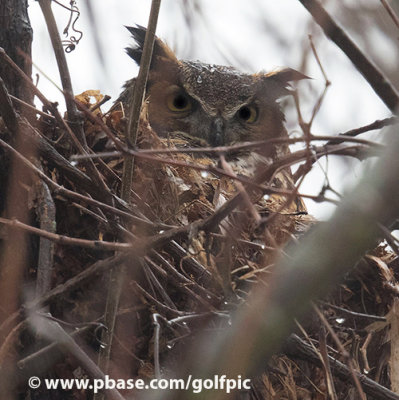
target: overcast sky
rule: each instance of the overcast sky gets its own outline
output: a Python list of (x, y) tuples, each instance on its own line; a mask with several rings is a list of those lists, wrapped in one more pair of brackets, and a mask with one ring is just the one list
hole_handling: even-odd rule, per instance
[[(304, 48), (308, 47), (308, 34), (312, 33), (321, 61), (332, 84), (313, 125), (313, 133), (332, 135), (387, 117), (390, 113), (339, 49), (321, 34), (319, 29), (310, 23), (309, 14), (297, 0), (199, 0), (195, 3), (199, 4), (200, 10), (188, 24), (181, 6), (182, 0), (163, 0), (158, 25), (157, 34), (175, 50), (179, 58), (199, 59), (204, 62), (219, 64), (228, 64), (249, 72), (267, 71), (284, 66), (300, 69)], [(124, 25), (147, 24), (150, 5), (150, 0), (92, 0), (101, 55), (96, 49), (96, 32), (92, 30), (84, 0), (78, 0), (77, 4), (82, 14), (75, 26), (85, 34), (76, 49), (67, 56), (74, 87), (75, 94), (91, 89), (98, 89), (104, 94), (110, 94), (115, 100), (124, 81), (133, 77), (138, 69), (123, 51), (131, 42)], [(38, 67), (59, 85), (59, 75), (40, 8), (36, 1), (29, 0), (31, 21), (34, 31), (33, 58)], [(397, 55), (392, 48), (391, 40), (377, 29), (358, 26), (349, 30), (358, 42), (373, 53), (388, 68), (397, 65)], [(324, 79), (313, 57), (309, 57), (305, 73), (313, 79), (308, 83), (300, 83), (299, 88), (303, 98), (303, 113), (305, 119), (309, 118), (311, 110), (324, 86)], [(349, 0), (337, 2), (333, 0), (328, 8), (345, 24), (351, 13), (339, 13), (341, 6), (355, 7), (362, 5), (363, 15), (354, 9), (355, 18), (386, 17), (377, 0)], [(359, 176), (360, 172), (355, 163), (348, 164), (341, 158), (337, 163), (330, 159), (329, 174), (333, 187), (340, 191)], [(316, 168), (303, 185), (302, 192), (317, 194), (323, 182), (321, 168)], [(64, 109), (62, 96), (53, 85), (42, 75), (38, 86), (51, 101), (57, 100)], [(326, 218), (333, 208), (307, 202), (309, 208), (316, 217)], [(53, 5), (61, 33), (69, 18), (69, 13), (61, 7)], [(287, 112), (287, 127), (290, 132), (295, 131), (295, 114)], [(384, 19), (383, 24), (389, 25), (392, 21)]]

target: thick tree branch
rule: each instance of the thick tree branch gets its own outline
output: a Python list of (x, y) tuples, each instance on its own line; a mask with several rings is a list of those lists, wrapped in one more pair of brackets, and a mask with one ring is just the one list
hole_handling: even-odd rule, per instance
[(392, 112), (396, 112), (396, 109), (399, 104), (399, 94), (396, 89), (383, 74), (380, 70), (357, 46), (327, 12), (322, 6), (318, 0), (299, 0), (306, 9), (310, 12), (314, 19), (321, 27), (327, 36), (344, 52), (354, 65), (364, 77), (384, 103)]

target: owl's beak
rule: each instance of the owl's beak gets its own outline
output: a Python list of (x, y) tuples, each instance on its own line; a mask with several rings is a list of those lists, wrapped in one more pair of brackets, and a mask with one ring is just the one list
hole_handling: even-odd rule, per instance
[(224, 144), (225, 121), (221, 117), (217, 117), (212, 121), (210, 129), (210, 133), (209, 138), (211, 147), (215, 147), (220, 146)]

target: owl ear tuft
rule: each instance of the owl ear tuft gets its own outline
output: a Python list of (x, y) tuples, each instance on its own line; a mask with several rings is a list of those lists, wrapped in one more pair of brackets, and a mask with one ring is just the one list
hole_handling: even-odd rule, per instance
[(285, 68), (283, 69), (271, 72), (267, 74), (266, 75), (267, 78), (273, 79), (280, 82), (281, 83), (286, 85), (290, 82), (294, 81), (298, 81), (304, 79), (312, 79), (300, 72), (291, 68)]
[[(127, 53), (139, 66), (143, 50), (145, 37), (146, 33), (146, 28), (139, 25), (133, 26), (135, 27), (125, 26), (131, 34), (136, 43), (136, 46), (126, 48)], [(173, 52), (163, 41), (156, 37), (155, 39), (153, 53), (152, 57), (151, 68), (152, 68), (160, 61), (167, 61), (178, 62)]]
[(312, 79), (307, 76), (296, 70), (289, 68), (285, 68), (283, 69), (264, 74), (261, 78), (265, 84), (268, 88), (273, 90), (276, 98), (278, 98), (290, 94), (290, 83), (298, 81), (304, 79)]

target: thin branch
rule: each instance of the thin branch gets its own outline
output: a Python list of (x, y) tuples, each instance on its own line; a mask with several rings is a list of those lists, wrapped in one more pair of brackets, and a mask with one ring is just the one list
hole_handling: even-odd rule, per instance
[[(155, 33), (161, 0), (152, 0), (149, 20), (144, 43), (143, 52), (141, 58), (139, 73), (135, 83), (135, 85), (132, 102), (130, 109), (127, 137), (127, 146), (135, 146), (140, 117), (140, 113), (145, 91), (152, 55), (155, 38)], [(110, 271), (109, 283), (104, 320), (108, 330), (104, 331), (103, 340), (107, 346), (100, 348), (99, 361), (99, 365), (104, 371), (108, 370), (110, 356), (116, 316), (119, 303), (121, 290), (125, 276), (125, 269), (123, 265), (119, 268), (116, 268)], [(134, 161), (133, 157), (129, 157), (124, 160), (122, 177), (121, 198), (128, 203), (130, 202), (133, 177)], [(94, 399), (96, 400), (103, 397), (95, 395)]]
[(10, 97), (4, 83), (0, 76), (0, 113), (8, 129), (12, 132), (16, 132), (18, 128), (17, 116), (12, 104)]
[[(320, 367), (323, 365), (317, 354), (311, 347), (296, 335), (292, 334), (288, 339), (285, 344), (283, 349), (284, 353), (293, 358), (304, 360)], [(364, 375), (356, 371), (355, 372), (357, 378), (360, 382), (365, 393), (375, 400), (399, 400), (399, 395), (394, 393), (393, 392)], [(330, 356), (328, 356), (331, 369), (334, 375), (338, 377), (346, 383), (350, 379), (350, 372), (349, 368), (338, 360)]]
[(42, 10), (52, 44), (58, 67), (62, 84), (69, 119), (74, 128), (75, 133), (79, 135), (80, 143), (87, 144), (83, 130), (82, 119), (73, 100), (74, 98), (71, 79), (62, 43), (51, 6), (52, 2), (51, 0), (40, 0), (39, 4)]
[[(399, 118), (397, 117), (389, 117), (391, 118), (386, 118), (381, 120), (377, 120), (372, 123), (358, 128), (352, 129), (343, 133), (339, 133), (337, 136), (355, 137), (356, 136), (366, 132), (383, 128), (388, 126), (395, 125), (399, 123)], [(327, 144), (333, 143), (333, 142), (337, 144), (342, 142), (341, 141), (337, 139), (337, 140), (327, 142)]]
[(154, 296), (155, 297), (156, 296), (155, 292), (159, 293), (159, 294), (162, 298), (163, 303), (172, 309), (177, 309), (176, 305), (170, 297), (166, 290), (160, 282), (154, 273), (150, 268), (148, 264), (144, 262), (143, 265), (143, 270), (148, 282)]
[(321, 72), (324, 78), (325, 82), (325, 86), (327, 86), (331, 85), (331, 81), (329, 80), (325, 71), (323, 67), (319, 57), (315, 46), (313, 40), (312, 35), (308, 35), (310, 46), (313, 54), (315, 58)]
[(155, 376), (156, 380), (161, 378), (161, 374), (159, 358), (159, 344), (160, 328), (160, 324), (157, 318), (161, 316), (157, 313), (153, 313), (152, 317), (154, 328), (154, 362)]
[[(395, 117), (382, 120), (378, 120), (369, 125), (348, 131), (348, 135), (346, 133), (340, 133), (336, 136), (332, 135), (311, 135), (308, 139), (302, 136), (293, 138), (285, 137), (276, 138), (259, 141), (247, 142), (227, 146), (213, 147), (194, 147), (174, 148), (140, 149), (134, 150), (120, 145), (120, 141), (116, 138), (105, 124), (101, 125), (105, 132), (111, 140), (116, 139), (115, 145), (121, 150), (119, 151), (106, 152), (86, 155), (72, 155), (71, 160), (76, 161), (83, 160), (87, 158), (101, 158), (129, 156), (151, 160), (158, 160), (147, 156), (161, 154), (206, 154), (218, 156), (234, 154), (251, 150), (261, 151), (267, 149), (272, 145), (281, 144), (291, 144), (309, 141), (331, 141), (331, 143), (340, 143), (343, 141), (350, 143), (357, 143), (366, 145), (373, 147), (383, 148), (384, 146), (379, 143), (368, 140), (354, 137), (359, 134), (368, 131), (399, 123), (399, 119)], [(177, 160), (165, 160), (165, 163), (172, 163)], [(352, 134), (355, 130), (358, 134)], [(96, 120), (96, 123), (100, 121)]]
[[(274, 162), (272, 166), (264, 171), (265, 176), (260, 181), (269, 181), (273, 174), (279, 170), (286, 168), (301, 161), (308, 160), (310, 154), (316, 160), (322, 157), (330, 154), (350, 156), (355, 158), (362, 159), (379, 154), (376, 151), (372, 152), (367, 150), (367, 145), (380, 150), (384, 149), (383, 145), (359, 138), (347, 138), (348, 142), (360, 143), (366, 146), (357, 146), (327, 145), (316, 147), (312, 147), (311, 151), (308, 149), (298, 151), (287, 155)], [(116, 152), (108, 153), (106, 155), (118, 156), (126, 152), (127, 154), (171, 166), (190, 168), (200, 171), (204, 171), (229, 178), (243, 183), (249, 186), (274, 193), (285, 194), (286, 190), (261, 185), (253, 180), (244, 176), (232, 174), (227, 171), (211, 165), (195, 164), (173, 159), (149, 156), (146, 151), (132, 150), (124, 150), (123, 153)], [(312, 140), (321, 140), (342, 141), (334, 136), (312, 136)], [(286, 139), (287, 143), (302, 141), (303, 139), (294, 138), (292, 139)], [(79, 159), (82, 157), (78, 156), (73, 159)], [(301, 195), (304, 197), (310, 197), (307, 195)], [(181, 149), (185, 151), (188, 149)]]
[(67, 293), (80, 287), (88, 281), (93, 279), (102, 273), (132, 258), (132, 253), (121, 253), (121, 254), (102, 260), (96, 262), (77, 275), (68, 280), (64, 283), (57, 286), (42, 296), (37, 298), (23, 306), (17, 311), (8, 317), (0, 326), (0, 334), (4, 335), (5, 332), (9, 331), (10, 327), (13, 327), (18, 319), (24, 317), (25, 314), (36, 311), (48, 305), (57, 299), (66, 295)]
[(329, 88), (331, 84), (331, 82), (327, 77), (326, 73), (322, 65), (315, 46), (311, 35), (309, 35), (309, 40), (312, 52), (321, 71), (325, 81), (325, 85), (324, 89), (322, 93), (318, 99), (313, 109), (311, 117), (308, 123), (309, 129), (310, 129), (317, 114), (320, 109), (321, 106)]
[(187, 315), (191, 314), (191, 313), (180, 311), (169, 307), (164, 304), (156, 299), (152, 296), (135, 281), (133, 282), (132, 283), (132, 287), (134, 291), (138, 294), (143, 296), (151, 303), (157, 308), (158, 308), (160, 312), (161, 310), (168, 314), (170, 314), (174, 316), (180, 316)]
[(327, 337), (326, 332), (324, 326), (321, 326), (319, 336), (319, 340), (320, 354), (323, 360), (323, 366), (327, 388), (329, 395), (330, 400), (338, 400), (333, 378), (333, 374), (332, 374), (330, 361), (328, 357), (327, 341)]
[[(242, 197), (250, 213), (254, 219), (255, 222), (258, 223), (262, 220), (259, 214), (251, 200), (249, 195), (245, 188), (241, 182), (237, 181), (235, 185)], [(232, 168), (227, 162), (224, 156), (222, 154), (220, 157), (222, 168), (228, 173), (237, 178), (237, 176), (234, 172)]]
[(44, 112), (31, 105), (20, 99), (12, 95), (9, 95), (13, 102), (17, 103), (24, 106), (25, 107), (30, 110), (35, 112), (35, 113), (51, 120), (55, 120), (55, 118), (54, 116)]
[[(326, 144), (326, 146), (333, 144), (333, 143), (338, 144), (348, 140), (346, 139), (342, 140), (344, 141), (339, 140), (339, 137), (356, 137), (356, 136), (366, 132), (397, 124), (399, 123), (399, 118), (395, 117), (391, 117), (380, 120), (377, 120), (370, 124), (341, 133), (338, 134), (333, 140), (329, 140)], [(300, 166), (294, 175), (294, 182), (301, 176), (309, 170), (310, 166), (316, 162), (319, 157), (306, 161), (306, 163)]]
[(395, 88), (383, 74), (377, 66), (370, 60), (364, 54), (327, 12), (323, 7), (318, 0), (299, 0), (302, 4), (310, 13), (314, 19), (321, 27), (327, 36), (342, 50), (371, 86), (376, 93), (394, 114), (399, 103), (399, 94)]
[(312, 307), (316, 313), (322, 323), (330, 334), (341, 354), (346, 358), (351, 377), (359, 395), (362, 400), (366, 400), (366, 397), (356, 373), (355, 367), (350, 355), (345, 348), (323, 314), (321, 312), (317, 306), (313, 302)]
[(58, 194), (75, 201), (79, 201), (99, 208), (103, 210), (125, 218), (139, 225), (155, 230), (159, 231), (159, 229), (168, 229), (172, 227), (163, 223), (158, 224), (142, 218), (135, 216), (131, 210), (126, 209), (131, 212), (126, 212), (99, 201), (70, 190), (56, 183), (41, 171), (27, 159), (7, 143), (0, 139), (0, 146), (8, 150), (50, 186), (53, 190), (54, 194)]
[[(59, 350), (59, 345), (54, 342), (21, 359), (17, 363), (18, 372), (17, 377), (17, 383), (22, 384), (31, 376), (35, 374), (40, 375), (51, 369), (53, 364), (64, 357)], [(79, 337), (94, 327), (92, 324), (88, 324), (83, 327), (76, 329), (69, 334), (73, 337)]]
[(4, 49), (0, 47), (0, 55), (18, 74), (28, 85), (30, 89), (39, 99), (46, 108), (51, 111), (54, 116), (59, 124), (67, 131), (71, 138), (76, 148), (79, 150), (82, 155), (86, 152), (83, 149), (81, 144), (74, 133), (66, 123), (61, 116), (54, 103), (51, 103), (41, 92), (33, 83), (30, 78), (25, 74), (23, 70), (18, 67), (15, 63), (7, 54)]
[(394, 10), (391, 6), (387, 1), (388, 0), (380, 0), (380, 1), (393, 21), (397, 28), (399, 28), (399, 19)]
[[(206, 307), (207, 309), (214, 310), (213, 306), (205, 299), (208, 299), (214, 302), (219, 300), (212, 292), (205, 287), (200, 286), (195, 280), (191, 280), (182, 274), (172, 265), (157, 252), (153, 251), (151, 253), (161, 262), (166, 272), (167, 279), (171, 281), (176, 287), (180, 287), (181, 290), (191, 296), (197, 301)], [(158, 272), (160, 268), (148, 257), (146, 257), (146, 260), (154, 269), (155, 267)], [(192, 289), (198, 292), (199, 294), (195, 293)]]
[[(51, 287), (54, 265), (54, 246), (53, 242), (41, 237), (39, 248), (38, 262), (36, 284), (36, 296), (41, 295), (51, 289)], [(44, 181), (37, 179), (36, 187), (37, 189), (37, 201), (36, 214), (40, 223), (40, 228), (44, 231), (55, 233), (56, 229), (56, 207), (48, 186)]]
[[(13, 61), (4, 51), (1, 47), (0, 50), (0, 55), (9, 63), (28, 85), (32, 91), (32, 92), (36, 94), (48, 110), (52, 112), (59, 125), (64, 128), (71, 138), (76, 148), (80, 154), (86, 154), (91, 151), (87, 146), (85, 140), (85, 136), (83, 130), (83, 123), (81, 122), (71, 123), (72, 127), (77, 133), (80, 138), (81, 136), (82, 144), (78, 139), (75, 133), (61, 116), (55, 104), (48, 101), (46, 97), (41, 93), (31, 80)], [(92, 161), (90, 161), (86, 166), (91, 175), (91, 178), (100, 189), (101, 189), (103, 198), (109, 198), (110, 192), (101, 175)], [(31, 63), (32, 61), (28, 55), (22, 54), (27, 61)], [(62, 92), (66, 98), (69, 96), (68, 92)], [(72, 100), (74, 103), (74, 99), (72, 96)]]
[(0, 224), (6, 225), (10, 227), (20, 229), (33, 234), (38, 235), (51, 241), (63, 245), (72, 246), (76, 246), (95, 250), (106, 251), (127, 251), (133, 249), (133, 245), (129, 243), (119, 243), (103, 241), (95, 241), (77, 238), (73, 238), (63, 235), (61, 235), (43, 230), (23, 223), (15, 219), (12, 220), (0, 217)]
[[(61, 350), (64, 354), (73, 356), (92, 379), (102, 380), (104, 382), (106, 378), (105, 375), (85, 352), (81, 348), (74, 339), (74, 338), (65, 331), (58, 322), (53, 321), (47, 318), (41, 317), (35, 315), (31, 318), (35, 327), (37, 327), (38, 332), (41, 336), (51, 340), (59, 345)], [(124, 400), (124, 398), (117, 389), (107, 388), (107, 395), (110, 399), (117, 400)]]
[(357, 318), (361, 318), (368, 319), (376, 321), (383, 321), (385, 322), (387, 320), (386, 317), (379, 316), (361, 313), (356, 312), (342, 308), (332, 304), (324, 302), (325, 301), (320, 301), (320, 302), (323, 306), (324, 307), (328, 307), (333, 309), (350, 316)]
[[(155, 34), (158, 18), (161, 0), (152, 0), (150, 14), (144, 42), (139, 71), (138, 75), (135, 82), (133, 97), (130, 107), (129, 122), (127, 132), (127, 143), (129, 147), (134, 147), (136, 143), (142, 103), (144, 98), (145, 92), (152, 56), (155, 39)], [(124, 164), (122, 182), (121, 198), (128, 202), (130, 198), (130, 190), (133, 176), (134, 160), (133, 158), (126, 158)]]

